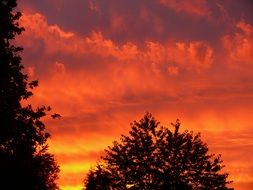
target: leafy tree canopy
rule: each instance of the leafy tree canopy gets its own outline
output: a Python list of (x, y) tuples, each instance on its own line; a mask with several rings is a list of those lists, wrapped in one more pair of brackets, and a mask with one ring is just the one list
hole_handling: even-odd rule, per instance
[(167, 128), (160, 126), (159, 124), (151, 114), (147, 113), (139, 122), (135, 121), (131, 124), (131, 129), (128, 136), (122, 135), (119, 141), (115, 141), (112, 146), (107, 149), (99, 164), (95, 168), (90, 170), (84, 182), (84, 189), (89, 190), (109, 190), (113, 189), (122, 190), (128, 189), (149, 190), (224, 190), (233, 189), (226, 186), (230, 183), (227, 179), (228, 174), (221, 171), (224, 166), (221, 159), (220, 155), (209, 154), (207, 144), (203, 143), (199, 133), (195, 135), (187, 130), (183, 132), (179, 132), (180, 124), (178, 120), (172, 124), (174, 130), (172, 131)]
[(38, 81), (28, 81), (28, 76), (23, 73), (23, 66), (19, 55), (23, 48), (13, 45), (13, 40), (15, 40), (15, 36), (20, 34), (25, 29), (20, 27), (18, 21), (22, 14), (16, 10), (17, 3), (16, 0), (0, 0), (0, 86), (0, 189), (7, 189), (12, 190), (16, 189), (35, 190), (53, 190), (58, 188), (55, 182), (59, 171), (58, 166), (55, 161), (53, 155), (47, 152), (47, 140), (50, 135), (45, 130), (45, 126), (41, 120), (42, 117), (46, 115), (46, 111), (51, 109), (43, 106), (33, 110), (32, 105), (22, 106), (21, 101), (29, 98), (32, 94), (31, 90), (38, 85)]

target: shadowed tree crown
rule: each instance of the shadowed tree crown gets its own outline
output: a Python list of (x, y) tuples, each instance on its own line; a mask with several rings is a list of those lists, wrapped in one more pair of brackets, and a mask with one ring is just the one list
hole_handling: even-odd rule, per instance
[(230, 183), (227, 179), (228, 175), (220, 170), (224, 167), (220, 155), (209, 154), (207, 144), (203, 143), (199, 133), (195, 135), (190, 131), (179, 132), (180, 124), (178, 120), (172, 124), (174, 129), (172, 131), (167, 128), (160, 126), (151, 114), (147, 113), (139, 122), (135, 121), (131, 124), (131, 129), (128, 136), (122, 135), (119, 142), (115, 141), (112, 146), (105, 150), (105, 154), (101, 159), (100, 163), (93, 169), (89, 171), (84, 181), (84, 190), (123, 190), (127, 189), (150, 190), (224, 190), (233, 189), (226, 186)]
[(28, 99), (32, 94), (31, 90), (38, 85), (37, 81), (28, 82), (28, 76), (23, 73), (23, 66), (21, 63), (20, 51), (21, 52), (23, 48), (13, 45), (13, 42), (16, 35), (19, 35), (24, 29), (20, 27), (18, 21), (21, 16), (21, 13), (15, 10), (17, 5), (16, 0), (0, 0), (0, 86), (0, 189), (17, 190), (17, 189), (32, 190), (54, 190), (58, 188), (55, 182), (59, 171), (58, 165), (56, 163), (53, 156), (47, 152), (47, 140), (50, 135), (45, 130), (45, 125), (41, 122), (41, 118), (46, 115), (46, 112), (51, 108), (41, 107), (33, 109), (31, 105), (26, 106), (22, 106), (21, 101)]

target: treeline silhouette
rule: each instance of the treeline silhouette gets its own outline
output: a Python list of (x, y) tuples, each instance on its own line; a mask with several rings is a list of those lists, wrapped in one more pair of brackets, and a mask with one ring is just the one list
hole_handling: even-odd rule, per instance
[(0, 0), (0, 7), (0, 88), (0, 190), (54, 190), (59, 189), (55, 181), (58, 176), (59, 168), (52, 154), (48, 153), (48, 149), (47, 140), (50, 135), (46, 130), (41, 118), (46, 115), (46, 111), (51, 109), (48, 107), (41, 107), (34, 109), (31, 105), (25, 106), (21, 106), (21, 101), (28, 99), (33, 95), (31, 90), (38, 85), (38, 81), (28, 81), (28, 76), (23, 73), (23, 68), (20, 53), (23, 49), (10, 43), (25, 29), (19, 26), (19, 20), (21, 13), (16, 10), (17, 3), (16, 0)]
[[(208, 149), (206, 144), (201, 141), (200, 134), (195, 135), (191, 132), (186, 131), (182, 132), (179, 131), (180, 125), (179, 121), (173, 124), (174, 130), (172, 131), (165, 127), (161, 127), (151, 114), (147, 113), (139, 122), (135, 121), (131, 124), (131, 129), (128, 136), (122, 135), (120, 141), (115, 141), (112, 146), (105, 151), (105, 154), (95, 168), (91, 169), (84, 180), (84, 190), (123, 190), (127, 189), (150, 190), (224, 190), (233, 189), (226, 186), (231, 182), (227, 180), (228, 174), (221, 171), (224, 166), (219, 155), (208, 154)], [(56, 180), (58, 177), (59, 167), (52, 154), (48, 153), (48, 146), (47, 141), (50, 136), (41, 120), (51, 108), (43, 106), (34, 109), (31, 105), (26, 106), (22, 106), (21, 101), (29, 99), (33, 95), (32, 89), (38, 86), (38, 81), (29, 81), (28, 76), (24, 74), (21, 56), (20, 55), (22, 48), (12, 44), (16, 36), (21, 34), (24, 29), (19, 24), (19, 20), (22, 14), (16, 10), (17, 4), (17, 0), (0, 0), (0, 118), (0, 190), (55, 190), (59, 189)], [(57, 114), (53, 114), (53, 119), (60, 116)]]

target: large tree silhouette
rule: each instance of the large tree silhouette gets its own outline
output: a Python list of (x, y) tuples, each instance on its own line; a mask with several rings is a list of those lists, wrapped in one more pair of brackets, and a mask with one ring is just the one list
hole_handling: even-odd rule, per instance
[(34, 81), (29, 82), (27, 75), (23, 73), (23, 68), (20, 55), (19, 55), (23, 48), (13, 45), (13, 41), (16, 35), (19, 35), (24, 29), (20, 27), (18, 21), (21, 15), (21, 13), (15, 10), (17, 5), (16, 0), (0, 0), (0, 86), (0, 189), (17, 190), (17, 189), (32, 190), (53, 190), (58, 189), (55, 180), (56, 180), (59, 169), (52, 154), (48, 153), (47, 148), (47, 140), (50, 135), (45, 131), (45, 127), (40, 118), (46, 115), (46, 111), (51, 108), (41, 107), (34, 110), (31, 105), (25, 107), (21, 105), (21, 101), (28, 99), (32, 94), (31, 89), (37, 86), (38, 82)]
[(227, 187), (229, 181), (227, 180), (228, 174), (221, 171), (223, 167), (220, 155), (209, 154), (207, 144), (203, 143), (199, 133), (195, 135), (191, 132), (186, 131), (182, 132), (179, 131), (180, 125), (179, 121), (173, 124), (174, 130), (172, 131), (165, 127), (161, 127), (151, 114), (147, 113), (139, 122), (134, 121), (131, 125), (131, 129), (128, 136), (122, 135), (119, 142), (115, 141), (112, 146), (107, 149), (99, 164), (94, 169), (90, 170), (84, 182), (84, 189), (89, 190), (110, 190), (114, 189), (121, 190), (129, 189), (148, 190), (224, 190), (233, 189)]

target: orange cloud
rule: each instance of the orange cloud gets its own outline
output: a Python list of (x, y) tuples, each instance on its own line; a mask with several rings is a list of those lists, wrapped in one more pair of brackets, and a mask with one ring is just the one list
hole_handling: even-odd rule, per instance
[(174, 47), (169, 49), (169, 56), (171, 60), (177, 62), (182, 65), (186, 67), (192, 68), (199, 69), (199, 70), (208, 68), (212, 65), (213, 61), (213, 52), (212, 48), (207, 44), (209, 43), (201, 42), (190, 42), (189, 44), (181, 42), (177, 42)]
[[(217, 65), (221, 59), (213, 47), (207, 41), (180, 40), (154, 41), (143, 41), (141, 45), (130, 41), (120, 44), (104, 36), (103, 31), (97, 31), (85, 36), (80, 36), (72, 32), (64, 31), (60, 26), (48, 24), (46, 17), (39, 13), (33, 14), (25, 13), (21, 20), (26, 30), (18, 42), (31, 51), (23, 53), (32, 55), (25, 58), (29, 67), (28, 71), (30, 75), (40, 79), (40, 87), (34, 90), (35, 95), (31, 100), (34, 105), (46, 104), (52, 106), (54, 111), (62, 115), (61, 120), (53, 121), (46, 119), (46, 123), (52, 135), (50, 149), (56, 156), (62, 168), (61, 178), (59, 182), (63, 190), (80, 188), (85, 173), (97, 160), (102, 151), (122, 134), (127, 134), (130, 122), (141, 117), (146, 110), (154, 113), (158, 120), (167, 125), (177, 118), (182, 120), (184, 128), (191, 130), (203, 132), (203, 136), (214, 151), (216, 147), (226, 160), (228, 169), (232, 174), (236, 184), (243, 183), (251, 184), (253, 180), (250, 176), (253, 171), (246, 171), (244, 165), (237, 176), (235, 166), (242, 164), (243, 156), (242, 152), (232, 149), (240, 144), (242, 148), (247, 145), (252, 146), (251, 140), (246, 136), (234, 137), (252, 128), (251, 122), (252, 108), (252, 94), (251, 80), (247, 79), (249, 85), (245, 85), (245, 81), (240, 80), (244, 73), (240, 73), (231, 75), (230, 70), (216, 70)], [(249, 63), (252, 59), (250, 52), (252, 48), (252, 27), (244, 23), (238, 23), (237, 27), (239, 31), (233, 35), (225, 36), (223, 40), (224, 46), (228, 52), (228, 59), (234, 62), (238, 61)], [(202, 15), (194, 10), (184, 8), (177, 11), (187, 11), (192, 14)], [(228, 156), (232, 153), (239, 158), (235, 160)], [(121, 21), (116, 21), (116, 27), (120, 26)], [(40, 52), (33, 57), (33, 51)], [(183, 2), (179, 1), (183, 6), (188, 7)], [(36, 60), (40, 54), (42, 60)], [(252, 167), (252, 163), (247, 163), (248, 167)], [(252, 153), (252, 147), (247, 151)], [(242, 176), (246, 177), (244, 181)]]
[(28, 32), (33, 32), (33, 36), (34, 35), (38, 38), (45, 36), (50, 37), (56, 39), (62, 38), (66, 39), (70, 38), (74, 36), (74, 33), (70, 32), (65, 32), (58, 27), (57, 25), (53, 25), (49, 26), (45, 17), (42, 15), (38, 13), (32, 14), (23, 13), (23, 16), (22, 16), (20, 21), (23, 26), (25, 27)]

